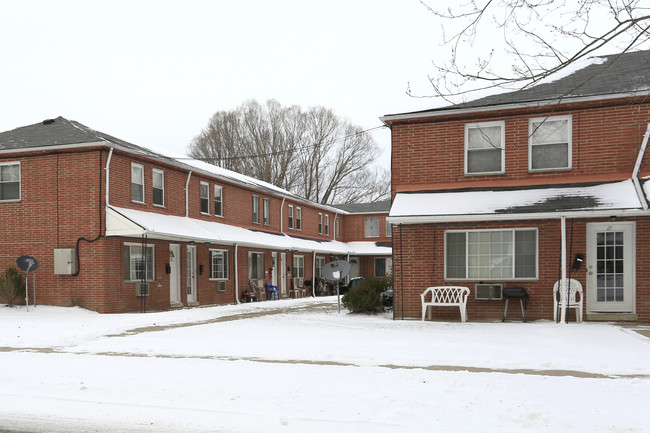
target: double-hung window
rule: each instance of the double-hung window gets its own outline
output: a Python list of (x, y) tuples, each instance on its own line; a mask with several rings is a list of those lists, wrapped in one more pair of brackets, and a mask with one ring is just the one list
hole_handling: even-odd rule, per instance
[(146, 275), (146, 281), (153, 281), (155, 277), (154, 274), (154, 245), (147, 245), (143, 248), (142, 244), (130, 243), (124, 243), (124, 281), (141, 281)]
[(323, 233), (323, 215), (324, 214), (320, 213), (318, 215), (318, 233), (321, 234)]
[(209, 209), (209, 183), (205, 182), (200, 182), (200, 207), (201, 213), (205, 214), (209, 214), (210, 210)]
[(572, 120), (571, 116), (557, 116), (555, 117), (535, 118), (529, 120), (529, 168), (531, 171), (540, 170), (559, 170), (571, 168), (572, 143), (571, 137), (572, 135)]
[(144, 168), (141, 164), (131, 163), (131, 201), (139, 203), (145, 203), (144, 194)]
[(0, 201), (11, 201), (20, 200), (21, 191), (20, 162), (13, 162), (11, 163), (0, 163)]
[(329, 235), (330, 230), (329, 229), (329, 215), (326, 214), (324, 218), (325, 218), (324, 227), (324, 233), (325, 235)]
[(502, 229), (458, 231), (452, 230), (445, 232), (445, 279), (465, 279), (469, 280), (498, 279), (516, 280), (521, 279), (537, 279), (537, 263), (537, 229), (531, 228), (520, 229)]
[(252, 198), (252, 222), (257, 224), (258, 222), (259, 224), (259, 196), (253, 195)]
[(366, 238), (375, 237), (379, 237), (379, 218), (365, 218), (365, 236)]
[(292, 205), (288, 205), (288, 227), (289, 229), (293, 229), (294, 227), (294, 206)]
[(223, 194), (222, 187), (220, 186), (215, 185), (214, 188), (214, 212), (215, 216), (223, 216)]
[(392, 224), (387, 221), (386, 222), (386, 237), (392, 237)]
[(501, 121), (496, 122), (488, 122), (469, 124), (465, 125), (465, 174), (499, 174), (505, 172), (505, 123)]
[(157, 169), (153, 169), (153, 176), (152, 180), (153, 192), (153, 204), (157, 206), (164, 206), (164, 171)]
[(296, 230), (301, 230), (302, 224), (302, 216), (301, 209), (300, 207), (296, 207), (296, 213), (295, 224)]
[(210, 260), (209, 279), (214, 280), (228, 280), (228, 251), (226, 250), (210, 249)]
[(374, 258), (374, 277), (385, 277), (392, 274), (392, 258)]
[(304, 278), (304, 256), (300, 255), (294, 255), (293, 258), (293, 277), (296, 278)]
[(335, 232), (335, 237), (338, 238), (340, 237), (340, 219), (337, 215), (334, 220)]
[(266, 225), (270, 225), (270, 201), (268, 198), (264, 198), (263, 201), (263, 224)]

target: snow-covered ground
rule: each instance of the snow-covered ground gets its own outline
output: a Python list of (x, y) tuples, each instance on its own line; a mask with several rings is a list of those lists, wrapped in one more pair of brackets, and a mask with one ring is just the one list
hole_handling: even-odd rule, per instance
[(337, 313), (336, 297), (289, 300), (142, 314), (101, 315), (81, 309), (38, 306), (34, 309), (0, 307), (0, 430), (40, 432), (342, 432), (650, 432), (650, 339), (629, 328), (600, 323), (556, 324), (546, 321), (530, 323), (453, 323), (392, 320), (389, 314), (372, 316)]

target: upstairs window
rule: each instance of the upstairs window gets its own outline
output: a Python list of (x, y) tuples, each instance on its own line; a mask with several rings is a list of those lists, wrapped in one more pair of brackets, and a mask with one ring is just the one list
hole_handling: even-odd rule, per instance
[(20, 181), (20, 163), (0, 163), (0, 201), (11, 201), (20, 200), (21, 188)]
[(571, 168), (571, 160), (572, 148), (571, 137), (572, 127), (571, 116), (559, 116), (552, 117), (529, 119), (529, 168), (531, 171), (540, 170), (550, 170), (567, 169)]
[(340, 237), (340, 219), (339, 217), (335, 217), (334, 223), (335, 227), (335, 237), (338, 238)]
[(266, 199), (263, 199), (263, 221), (264, 225), (270, 225), (270, 201), (268, 198), (264, 198)]
[(485, 122), (483, 123), (469, 124), (465, 126), (465, 174), (497, 174), (504, 173), (505, 157), (505, 126), (504, 122)]
[(365, 218), (365, 236), (366, 238), (375, 237), (379, 237), (379, 219), (377, 218)]
[(210, 249), (210, 260), (209, 279), (214, 280), (228, 280), (228, 251), (224, 250)]
[(259, 223), (259, 197), (254, 195), (252, 197), (252, 222), (255, 223)]
[(302, 225), (301, 222), (302, 219), (301, 214), (301, 209), (300, 207), (296, 207), (296, 215), (295, 222), (296, 228), (297, 230), (301, 230)]
[(293, 229), (294, 227), (294, 206), (292, 205), (288, 205), (288, 227), (289, 229)]
[(222, 187), (220, 186), (215, 185), (214, 188), (214, 212), (215, 216), (223, 216), (223, 194)]
[(324, 232), (325, 235), (329, 235), (329, 215), (325, 215)]
[(321, 234), (323, 233), (323, 215), (324, 214), (320, 213), (318, 215), (318, 233)]
[(131, 163), (131, 198), (133, 202), (144, 203), (144, 168), (141, 164)]
[(386, 237), (392, 237), (392, 224), (387, 221), (386, 222)]
[(153, 177), (152, 181), (153, 191), (153, 204), (159, 206), (164, 206), (164, 172), (161, 170), (153, 169)]
[(209, 214), (209, 184), (205, 182), (201, 182), (200, 185), (200, 209), (201, 213), (205, 214)]

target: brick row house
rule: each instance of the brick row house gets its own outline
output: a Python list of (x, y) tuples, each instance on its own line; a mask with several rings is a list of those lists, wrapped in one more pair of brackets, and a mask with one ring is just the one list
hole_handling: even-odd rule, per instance
[[(104, 313), (153, 310), (240, 302), (244, 293), (250, 291), (252, 281), (260, 286), (267, 282), (278, 287), (280, 298), (297, 295), (296, 286), (302, 283), (306, 294), (314, 295), (309, 284), (326, 262), (337, 259), (359, 258), (385, 267), (391, 256), (390, 238), (383, 232), (367, 238), (354, 228), (363, 225), (367, 215), (311, 202), (273, 185), (199, 161), (186, 158), (173, 158), (96, 131), (77, 122), (58, 117), (0, 134), (0, 270), (16, 265), (17, 256), (28, 255), (38, 259), (36, 294), (38, 303), (64, 306), (77, 305)], [(354, 272), (372, 279), (375, 269), (360, 267)], [(384, 223), (389, 210), (386, 206), (381, 218)]]
[[(643, 51), (591, 58), (561, 77), (520, 91), (498, 94), (459, 104), (424, 111), (386, 115), (381, 120), (392, 129), (392, 204), (388, 220), (393, 226), (393, 254), (396, 318), (420, 318), (421, 311), (420, 295), (428, 286), (459, 285), (471, 288), (467, 308), (469, 320), (500, 320), (504, 312), (503, 287), (523, 287), (530, 296), (527, 318), (553, 320), (556, 309), (553, 289), (556, 282), (573, 278), (582, 284), (584, 296), (584, 319), (650, 323), (650, 215), (648, 208), (650, 164), (646, 149), (650, 120), (650, 51)], [(437, 319), (458, 320), (458, 309), (434, 309)], [(518, 302), (511, 305), (509, 317), (521, 318)], [(574, 320), (576, 311), (568, 310), (566, 319)]]

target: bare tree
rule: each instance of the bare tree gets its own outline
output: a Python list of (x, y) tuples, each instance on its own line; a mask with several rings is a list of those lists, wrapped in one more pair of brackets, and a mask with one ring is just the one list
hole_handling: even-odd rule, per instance
[[(437, 2), (419, 0), (441, 23), (443, 45), (450, 51), (441, 57), (446, 60), (434, 63), (434, 73), (428, 77), (436, 95), (451, 102), (471, 92), (500, 89), (517, 90), (535, 85), (545, 78), (579, 61), (595, 55), (613, 54), (638, 49), (647, 45), (650, 40), (650, 6), (646, 0), (463, 0), (445, 8)], [(409, 86), (407, 93), (417, 97)]]
[(248, 101), (232, 111), (221, 111), (214, 114), (204, 129), (197, 135), (189, 146), (188, 153), (192, 157), (263, 180), (291, 191), (303, 197), (323, 204), (369, 202), (387, 198), (390, 190), (390, 177), (372, 165), (379, 155), (379, 148), (370, 135), (338, 117), (332, 110), (322, 107), (314, 107), (304, 111), (298, 106), (285, 107), (273, 99), (262, 105), (255, 101)]

